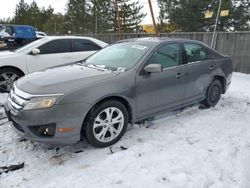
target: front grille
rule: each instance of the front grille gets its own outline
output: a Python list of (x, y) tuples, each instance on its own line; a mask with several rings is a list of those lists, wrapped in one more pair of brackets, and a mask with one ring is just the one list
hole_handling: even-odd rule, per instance
[(9, 95), (8, 98), (8, 103), (12, 110), (16, 112), (21, 110), (28, 101), (30, 99), (27, 99), (23, 96), (19, 95), (14, 91), (18, 89), (16, 88), (15, 84), (12, 90), (11, 90)]

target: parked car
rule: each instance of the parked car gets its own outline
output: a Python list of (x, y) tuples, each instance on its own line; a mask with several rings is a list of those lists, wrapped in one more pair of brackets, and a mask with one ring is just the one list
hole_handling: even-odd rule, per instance
[(90, 55), (106, 46), (107, 44), (99, 40), (93, 38), (85, 37), (64, 37), (46, 37), (33, 42), (25, 46), (14, 51), (8, 51), (0, 52), (0, 91), (5, 92), (10, 90), (14, 82), (21, 77), (26, 74), (46, 69), (50, 67), (58, 66), (66, 64), (84, 59)]
[(5, 25), (1, 24), (0, 27), (0, 41), (4, 42), (6, 45), (3, 47), (0, 46), (0, 51), (9, 50), (13, 50), (25, 45), (36, 40), (37, 40), (35, 28), (31, 26), (25, 25)]
[(120, 41), (103, 49), (80, 63), (30, 74), (18, 80), (11, 91), (5, 106), (6, 113), (14, 129), (20, 135), (31, 140), (53, 144), (66, 144), (75, 143), (85, 136), (89, 143), (97, 147), (105, 147), (116, 143), (124, 134), (128, 124), (144, 120), (164, 111), (174, 110), (197, 103), (201, 103), (207, 107), (216, 106), (222, 94), (225, 93), (231, 82), (232, 70), (232, 60), (227, 56), (222, 55), (200, 42), (191, 40), (156, 38), (146, 38), (144, 39), (132, 39)]

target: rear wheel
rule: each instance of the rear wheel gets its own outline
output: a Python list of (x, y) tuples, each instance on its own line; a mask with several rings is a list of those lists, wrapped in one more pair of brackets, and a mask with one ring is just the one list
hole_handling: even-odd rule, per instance
[(219, 101), (221, 96), (222, 90), (222, 85), (220, 81), (218, 80), (214, 80), (210, 86), (208, 87), (206, 95), (206, 99), (203, 100), (202, 103), (205, 107), (212, 107), (216, 105)]
[(123, 135), (126, 131), (126, 130), (128, 123), (128, 112), (126, 108), (123, 104), (118, 101), (111, 100), (113, 101), (107, 101), (97, 106), (96, 108), (92, 109), (86, 120), (85, 125), (85, 135), (89, 143), (96, 147), (100, 147), (100, 148), (109, 146), (117, 142)]
[(24, 75), (19, 71), (12, 68), (4, 68), (0, 70), (0, 92), (8, 92), (10, 91), (12, 87), (14, 82), (18, 79)]

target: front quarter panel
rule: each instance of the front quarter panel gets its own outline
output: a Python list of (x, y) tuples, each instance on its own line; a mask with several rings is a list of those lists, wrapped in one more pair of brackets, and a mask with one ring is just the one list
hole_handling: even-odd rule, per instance
[[(120, 97), (126, 100), (129, 104), (131, 108), (133, 113), (137, 110), (134, 110), (135, 108), (135, 88), (134, 90), (135, 84), (135, 70), (130, 70), (130, 71), (119, 73), (117, 76), (113, 77), (100, 81), (94, 83), (77, 90), (65, 95), (58, 103), (61, 104), (69, 103), (82, 102), (90, 104), (91, 106), (92, 107), (100, 101), (107, 98), (112, 97)], [(135, 117), (135, 114), (132, 116)]]
[(28, 70), (27, 69), (25, 55), (24, 55), (21, 53), (16, 54), (14, 53), (13, 55), (4, 57), (5, 56), (0, 56), (0, 67), (7, 67), (5, 66), (14, 67), (20, 69), (24, 74), (28, 74)]

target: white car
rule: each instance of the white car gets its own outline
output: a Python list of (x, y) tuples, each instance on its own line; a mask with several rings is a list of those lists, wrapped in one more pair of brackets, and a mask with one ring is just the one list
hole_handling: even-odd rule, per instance
[(86, 58), (98, 50), (102, 49), (103, 47), (107, 46), (107, 43), (101, 41), (93, 38), (87, 37), (77, 37), (65, 36), (61, 37), (45, 37), (41, 39), (37, 40), (18, 49), (14, 51), (6, 51), (0, 52), (0, 92), (9, 92), (14, 82), (19, 78), (26, 74), (32, 73), (32, 72), (44, 70), (51, 67), (59, 66), (73, 62), (82, 60)]

